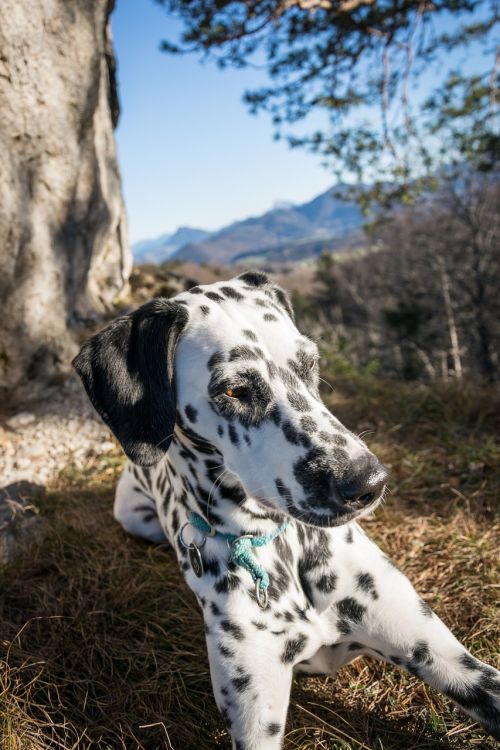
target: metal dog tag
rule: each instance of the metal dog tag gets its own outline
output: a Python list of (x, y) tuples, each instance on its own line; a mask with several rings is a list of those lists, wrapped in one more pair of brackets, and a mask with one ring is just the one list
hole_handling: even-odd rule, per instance
[(188, 551), (190, 563), (193, 571), (198, 578), (202, 578), (204, 571), (203, 566), (203, 562), (201, 554), (199, 548), (193, 544), (189, 547), (189, 551)]

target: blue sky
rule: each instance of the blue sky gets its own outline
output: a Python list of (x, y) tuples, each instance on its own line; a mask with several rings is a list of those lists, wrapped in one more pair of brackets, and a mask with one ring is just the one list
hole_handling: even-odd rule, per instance
[[(112, 19), (122, 111), (117, 131), (117, 139), (131, 242), (172, 232), (181, 225), (214, 230), (235, 220), (262, 213), (279, 201), (305, 202), (334, 184), (334, 177), (320, 165), (320, 157), (301, 150), (290, 150), (285, 141), (277, 142), (272, 139), (272, 125), (268, 115), (251, 116), (242, 101), (243, 91), (266, 84), (265, 72), (253, 69), (220, 71), (213, 63), (201, 64), (196, 56), (175, 57), (159, 52), (159, 42), (165, 38), (176, 40), (181, 26), (151, 0), (118, 0)], [(481, 71), (486, 62), (478, 50), (471, 48), (447, 59), (448, 64), (462, 64), (467, 57), (467, 69)], [(420, 95), (436, 82), (440, 69), (434, 66), (424, 72), (419, 85)], [(439, 24), (442, 31), (448, 21), (443, 19)], [(320, 121), (315, 115), (312, 125), (317, 126)]]
[(271, 121), (265, 116), (251, 117), (242, 101), (243, 90), (262, 84), (266, 78), (257, 71), (221, 71), (213, 64), (200, 64), (195, 56), (176, 58), (158, 51), (160, 39), (175, 36), (177, 25), (151, 0), (119, 0), (111, 20), (117, 61), (122, 111), (117, 133), (118, 148), (128, 217), (131, 242), (169, 232), (181, 225), (215, 229), (235, 220), (262, 213), (281, 200), (303, 202), (333, 185), (333, 176), (320, 166), (320, 158), (300, 151), (291, 151), (285, 142), (273, 142)]

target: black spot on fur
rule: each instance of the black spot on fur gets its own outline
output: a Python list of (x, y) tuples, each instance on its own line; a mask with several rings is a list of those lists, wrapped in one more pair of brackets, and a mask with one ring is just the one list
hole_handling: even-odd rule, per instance
[(192, 405), (188, 404), (185, 408), (185, 412), (187, 417), (192, 423), (196, 423), (198, 414), (198, 412)]
[(238, 301), (243, 299), (244, 297), (242, 294), (232, 287), (228, 286), (224, 286), (220, 288), (221, 292), (227, 297)]
[(255, 333), (248, 329), (244, 329), (242, 332), (245, 337), (254, 342), (255, 342), (259, 341)]
[(214, 616), (218, 616), (221, 615), (221, 612), (219, 608), (216, 603), (212, 601), (210, 604), (210, 606), (212, 613)]
[(269, 418), (273, 421), (276, 426), (279, 426), (281, 423), (281, 413), (279, 407), (275, 404), (269, 412)]
[(299, 633), (296, 638), (287, 640), (285, 643), (284, 649), (281, 656), (281, 661), (284, 663), (292, 663), (295, 659), (303, 650), (308, 640), (306, 635)]
[(285, 385), (289, 388), (294, 389), (298, 389), (300, 386), (300, 382), (298, 378), (289, 370), (279, 366), (278, 371), (281, 379)]
[(266, 360), (266, 364), (268, 371), (269, 377), (272, 379), (276, 377), (278, 373), (278, 368), (275, 363), (269, 360)]
[(314, 433), (317, 429), (317, 425), (315, 421), (309, 416), (302, 416), (300, 422), (301, 420), (301, 427), (305, 432), (310, 434)]
[(321, 431), (318, 436), (322, 441), (327, 443), (330, 445), (335, 445), (339, 447), (344, 446), (348, 443), (344, 436), (340, 434), (335, 432), (331, 433), (325, 431)]
[(434, 613), (433, 612), (429, 604), (422, 599), (419, 599), (419, 607), (421, 612), (425, 617), (432, 618)]
[(190, 294), (202, 294), (203, 292), (203, 290), (198, 286), (196, 286), (188, 290)]
[(345, 539), (346, 543), (351, 544), (353, 543), (353, 531), (352, 527), (349, 527), (346, 534)]
[(276, 487), (280, 496), (289, 501), (291, 500), (292, 494), (290, 490), (279, 477), (275, 481)]
[(345, 635), (349, 635), (352, 631), (352, 624), (358, 624), (362, 621), (366, 608), (358, 602), (352, 597), (347, 597), (336, 603), (338, 614), (340, 616), (337, 622), (337, 626), (340, 632)]
[(207, 363), (208, 370), (213, 370), (217, 366), (221, 364), (225, 361), (225, 357), (223, 353), (224, 352), (216, 351), (210, 357)]
[(337, 582), (337, 575), (332, 572), (327, 574), (323, 574), (315, 583), (317, 589), (322, 593), (328, 594), (335, 590)]
[(220, 562), (216, 559), (212, 559), (208, 561), (206, 559), (204, 562), (204, 572), (216, 577), (220, 576)]
[(226, 594), (236, 589), (240, 586), (240, 581), (238, 577), (229, 573), (223, 576), (215, 583), (214, 588), (217, 593), (222, 594)]
[(228, 620), (223, 620), (220, 624), (221, 629), (225, 632), (230, 634), (237, 640), (241, 640), (244, 638), (244, 634), (242, 630), (239, 625)]
[(417, 642), (413, 650), (412, 655), (412, 662), (416, 664), (430, 664), (434, 661), (430, 652), (429, 647), (426, 641), (421, 640)]
[(278, 320), (278, 319), (274, 314), (270, 313), (265, 313), (263, 317), (263, 320), (267, 322), (279, 321)]
[(239, 437), (234, 426), (235, 425), (230, 424), (228, 428), (229, 435), (230, 439), (233, 444), (233, 445), (238, 446), (240, 441), (239, 442)]
[(488, 730), (495, 738), (500, 739), (500, 734), (498, 718), (498, 713), (493, 696), (479, 685), (472, 685), (464, 684), (458, 685), (454, 684), (450, 684), (445, 687), (444, 692), (466, 710), (472, 711), (481, 717), (483, 723), (487, 726)]
[(227, 484), (223, 483), (219, 485), (219, 491), (221, 498), (232, 501), (233, 503), (238, 504), (242, 503), (246, 499), (246, 495), (242, 485), (240, 483), (234, 484)]
[(240, 345), (233, 348), (229, 353), (229, 361), (232, 361), (240, 359), (248, 359), (255, 360), (258, 358), (252, 348), (246, 345)]
[(205, 292), (205, 296), (209, 299), (216, 302), (220, 302), (224, 301), (224, 298), (220, 295), (215, 292), (212, 292), (208, 291), (210, 292)]
[(245, 691), (250, 683), (251, 677), (248, 673), (243, 675), (232, 679), (232, 683), (236, 690), (241, 693)]
[(267, 732), (268, 736), (272, 737), (277, 735), (281, 732), (281, 728), (280, 724), (274, 722), (267, 725)]
[(468, 669), (474, 671), (480, 669), (480, 665), (476, 659), (467, 653), (463, 653), (459, 658), (459, 662)]
[[(294, 465), (294, 476), (296, 480), (302, 487), (308, 503), (311, 508), (316, 507), (323, 507), (326, 498), (331, 497), (334, 486), (335, 477), (332, 468), (332, 452), (319, 447), (315, 447), (310, 449), (307, 453), (299, 458)], [(307, 447), (303, 441), (301, 442)]]
[(291, 423), (291, 422), (287, 421), (282, 424), (282, 430), (286, 439), (291, 443), (295, 445), (301, 445), (306, 448), (310, 448), (311, 442), (309, 436), (299, 430)]
[(233, 658), (235, 655), (234, 651), (233, 651), (223, 644), (219, 642), (218, 647), (218, 649), (222, 656), (226, 658)]
[(223, 437), (224, 433), (224, 429), (222, 425), (218, 425), (217, 431), (219, 436), (222, 437)]
[(358, 588), (367, 593), (371, 595), (374, 600), (378, 599), (378, 594), (376, 590), (374, 577), (370, 573), (366, 572), (357, 575), (357, 584)]
[(269, 283), (269, 279), (267, 275), (261, 272), (255, 271), (250, 272), (246, 272), (240, 275), (238, 278), (243, 281), (250, 286), (257, 287), (261, 287), (266, 285)]
[(253, 626), (259, 630), (265, 630), (267, 629), (267, 625), (264, 623), (257, 621), (251, 621)]
[(273, 285), (273, 290), (277, 299), (279, 303), (285, 310), (293, 322), (295, 320), (293, 311), (288, 294), (281, 288)]
[(174, 508), (172, 513), (172, 517), (171, 524), (174, 535), (178, 534), (179, 528), (179, 519), (178, 512), (176, 508)]
[(297, 391), (292, 390), (287, 392), (287, 398), (292, 407), (299, 412), (303, 412), (310, 411), (311, 408), (306, 398)]
[(200, 310), (205, 317), (210, 313), (210, 309), (209, 307), (205, 305), (201, 305), (200, 308)]

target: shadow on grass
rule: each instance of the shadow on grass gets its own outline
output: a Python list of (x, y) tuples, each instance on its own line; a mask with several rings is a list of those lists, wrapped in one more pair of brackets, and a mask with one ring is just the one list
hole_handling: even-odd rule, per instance
[[(112, 518), (113, 490), (122, 461), (110, 456), (83, 474), (64, 473), (41, 509), (48, 522), (44, 541), (26, 549), (0, 576), (0, 731), (4, 750), (92, 749), (101, 750), (209, 750), (231, 746), (212, 697), (201, 616), (194, 598), (183, 583), (172, 550), (152, 546), (127, 537)], [(392, 467), (399, 493), (364, 526), (409, 575), (421, 593), (478, 657), (491, 662), (496, 649), (495, 615), (498, 527), (492, 526), (490, 500), (480, 501), (481, 493), (490, 499), (498, 487), (483, 466), (477, 490), (436, 479), (471, 459), (459, 443), (486, 444), (494, 418), (486, 405), (451, 401), (431, 407), (425, 396), (424, 416), (411, 425), (418, 398), (384, 392), (363, 404), (364, 395), (346, 390), (339, 395), (339, 416), (352, 427), (369, 418), (376, 424), (376, 442)], [(470, 749), (493, 750), (495, 744), (449, 706), (449, 702), (413, 678), (384, 665), (359, 661), (342, 670), (335, 680), (309, 677), (294, 684), (285, 747), (289, 750), (307, 749), (350, 750)], [(492, 461), (493, 452), (483, 445), (483, 460)]]

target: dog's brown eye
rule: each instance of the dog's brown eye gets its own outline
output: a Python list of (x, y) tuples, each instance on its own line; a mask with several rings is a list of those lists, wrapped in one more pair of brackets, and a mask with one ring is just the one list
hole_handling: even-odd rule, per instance
[(239, 386), (229, 387), (224, 391), (224, 395), (232, 399), (243, 399), (247, 393), (247, 389)]

